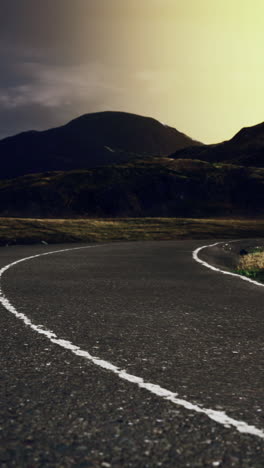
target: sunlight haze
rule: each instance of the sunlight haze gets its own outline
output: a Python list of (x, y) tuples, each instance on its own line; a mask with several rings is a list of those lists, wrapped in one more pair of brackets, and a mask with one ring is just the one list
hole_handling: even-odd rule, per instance
[(0, 80), (0, 111), (4, 124), (0, 130), (1, 136), (32, 128), (46, 128), (61, 124), (83, 113), (107, 110), (120, 110), (153, 117), (180, 130), (195, 139), (208, 143), (218, 142), (232, 137), (241, 127), (253, 125), (263, 121), (264, 95), (264, 35), (263, 28), (264, 4), (262, 0), (132, 0), (55, 0), (51, 1), (15, 0), (11, 7), (6, 0), (2, 0), (1, 43), (0, 50), (4, 72)]

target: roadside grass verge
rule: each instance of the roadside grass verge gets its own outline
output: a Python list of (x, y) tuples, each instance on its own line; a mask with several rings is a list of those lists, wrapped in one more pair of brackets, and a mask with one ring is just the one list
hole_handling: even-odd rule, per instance
[(264, 282), (264, 250), (260, 251), (257, 249), (253, 252), (245, 255), (241, 258), (237, 268), (237, 272), (242, 275), (255, 279), (259, 281)]
[(0, 245), (29, 244), (43, 243), (94, 242), (155, 240), (194, 239), (219, 239), (256, 238), (263, 236), (264, 228), (264, 220), (240, 219), (204, 219), (170, 218), (124, 218), (102, 219), (44, 219), (22, 218), (11, 218), (1, 217), (0, 222)]

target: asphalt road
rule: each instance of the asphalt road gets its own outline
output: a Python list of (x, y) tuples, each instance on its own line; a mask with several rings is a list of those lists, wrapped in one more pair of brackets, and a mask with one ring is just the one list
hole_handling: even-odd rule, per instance
[[(198, 406), (224, 412), (232, 418), (264, 430), (263, 385), (263, 300), (264, 288), (209, 270), (192, 259), (192, 250), (207, 242), (199, 241), (116, 243), (38, 257), (16, 265), (5, 272), (1, 282), (3, 292), (18, 312), (25, 314), (32, 322), (56, 333), (58, 338), (65, 340), (145, 381), (177, 393), (179, 398)], [(178, 467), (264, 467), (264, 439), (254, 435), (240, 433), (235, 427), (227, 427), (193, 410), (189, 410), (122, 379), (110, 370), (106, 370), (62, 347), (27, 326), (1, 304), (1, 347), (0, 468), (71, 467), (131, 467), (135, 468)], [(27, 256), (76, 246), (3, 247), (0, 252), (0, 267)]]

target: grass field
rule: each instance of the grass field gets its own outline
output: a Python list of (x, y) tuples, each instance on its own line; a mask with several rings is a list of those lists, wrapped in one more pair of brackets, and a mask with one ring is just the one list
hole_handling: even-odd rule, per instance
[(239, 264), (237, 268), (238, 273), (251, 278), (264, 282), (264, 251), (254, 251), (256, 252), (249, 253), (241, 258)]
[(0, 222), (0, 245), (27, 244), (32, 244), (44, 242), (50, 243), (128, 241), (151, 240), (196, 239), (215, 239), (256, 238), (263, 237), (264, 229), (264, 220), (240, 219), (197, 219), (175, 218), (125, 218), (103, 219), (39, 219), (7, 218), (1, 217)]

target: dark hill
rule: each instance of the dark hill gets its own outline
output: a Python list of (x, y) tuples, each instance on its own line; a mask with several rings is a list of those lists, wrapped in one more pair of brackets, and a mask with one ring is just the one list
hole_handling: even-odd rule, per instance
[(264, 198), (264, 169), (253, 168), (191, 160), (172, 160), (168, 158), (151, 158), (118, 165), (100, 167), (88, 170), (27, 175), (11, 180), (0, 181), (0, 216), (50, 217), (76, 217), (153, 216), (192, 217), (225, 216), (263, 216)]
[(102, 113), (86, 114), (61, 127), (40, 132), (36, 131), (25, 132), (15, 136), (6, 138), (0, 141), (0, 155), (1, 169), (0, 178), (8, 178), (30, 173), (59, 170), (66, 171), (76, 169), (85, 169), (102, 165), (120, 163), (140, 157), (167, 155), (174, 151), (194, 144), (193, 140), (173, 128), (166, 126), (151, 118), (120, 112), (100, 112)]
[(237, 133), (231, 140), (215, 145), (211, 145), (195, 146), (178, 151), (171, 155), (172, 158), (176, 158), (197, 159), (210, 162), (226, 162), (239, 165), (247, 166), (264, 167), (264, 122), (255, 126), (244, 128)]

